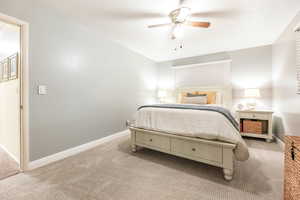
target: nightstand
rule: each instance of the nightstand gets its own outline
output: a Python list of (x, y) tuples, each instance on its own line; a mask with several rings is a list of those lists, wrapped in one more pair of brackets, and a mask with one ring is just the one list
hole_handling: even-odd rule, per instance
[[(270, 143), (273, 139), (272, 126), (272, 119), (273, 111), (265, 110), (238, 110), (237, 113), (238, 122), (240, 123), (240, 133), (242, 136), (267, 139), (265, 140)], [(261, 133), (252, 133), (248, 131), (244, 131), (244, 127), (246, 129), (248, 127), (245, 127), (247, 125), (246, 122), (249, 123), (249, 121), (261, 123)]]

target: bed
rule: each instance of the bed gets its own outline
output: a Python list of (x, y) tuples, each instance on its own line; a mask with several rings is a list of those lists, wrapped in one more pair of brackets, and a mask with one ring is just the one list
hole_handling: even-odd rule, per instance
[[(234, 172), (234, 159), (243, 161), (248, 159), (249, 155), (247, 146), (243, 140), (239, 133), (239, 126), (228, 109), (231, 107), (231, 89), (228, 87), (199, 87), (195, 88), (178, 88), (175, 93), (177, 97), (177, 104), (167, 104), (145, 105), (140, 107), (137, 112), (136, 120), (131, 124), (129, 128), (131, 132), (131, 143), (132, 151), (136, 152), (138, 147), (143, 147), (170, 154), (204, 163), (222, 168), (226, 180), (232, 180)], [(207, 101), (205, 105), (186, 104), (185, 99), (194, 99), (185, 97), (198, 97), (204, 96)]]

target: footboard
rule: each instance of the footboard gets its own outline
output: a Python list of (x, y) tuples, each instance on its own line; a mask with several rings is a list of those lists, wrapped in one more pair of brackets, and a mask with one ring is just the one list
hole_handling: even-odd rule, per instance
[(233, 172), (233, 157), (233, 149), (237, 146), (234, 144), (217, 141), (208, 140), (196, 138), (180, 136), (161, 132), (142, 129), (130, 127), (131, 135), (131, 145), (133, 153), (137, 150), (137, 146), (145, 147), (151, 149), (163, 152), (185, 158), (193, 160), (215, 166), (223, 168), (224, 178), (227, 180), (232, 180)]

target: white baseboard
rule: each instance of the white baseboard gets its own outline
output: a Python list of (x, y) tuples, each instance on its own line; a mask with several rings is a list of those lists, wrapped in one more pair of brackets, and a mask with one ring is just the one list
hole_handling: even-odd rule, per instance
[(0, 144), (0, 148), (1, 148), (14, 160), (20, 165), (20, 160), (7, 149), (7, 148)]
[(285, 151), (285, 143), (279, 138), (275, 136), (274, 135), (276, 143), (278, 144), (283, 151)]
[(103, 138), (98, 139), (85, 144), (80, 145), (52, 155), (33, 161), (30, 162), (28, 166), (28, 170), (32, 170), (46, 165), (63, 159), (77, 154), (88, 150), (93, 148), (99, 145), (127, 135), (129, 135), (129, 131), (127, 130), (120, 132), (107, 136)]

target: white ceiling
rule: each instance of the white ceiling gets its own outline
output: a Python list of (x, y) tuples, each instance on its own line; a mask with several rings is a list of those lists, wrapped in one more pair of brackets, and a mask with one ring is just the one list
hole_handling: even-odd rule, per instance
[(184, 36), (182, 39), (184, 48), (176, 52), (173, 50), (180, 41), (172, 41), (169, 37), (171, 28), (167, 27), (148, 29), (147, 25), (159, 23), (169, 22), (168, 13), (179, 6), (179, 0), (111, 0), (107, 1), (103, 0), (73, 0), (72, 5), (65, 0), (44, 0), (48, 6), (53, 6), (62, 13), (93, 29), (96, 29), (104, 35), (141, 54), (155, 61), (161, 61), (193, 56), (265, 45), (273, 43), (288, 24), (300, 9), (300, 0), (187, 0), (183, 3), (192, 9), (192, 12), (199, 13), (197, 18), (194, 17), (193, 20), (211, 21), (212, 25), (209, 29), (205, 29), (189, 27), (184, 28)]
[(0, 60), (13, 54), (19, 51), (20, 31), (18, 26), (13, 25), (5, 23), (1, 21), (0, 22)]

